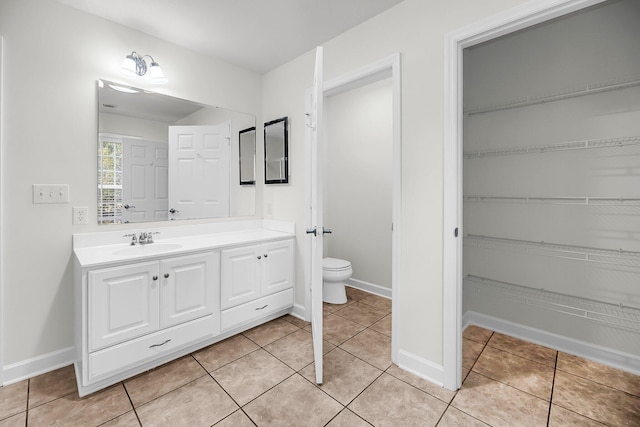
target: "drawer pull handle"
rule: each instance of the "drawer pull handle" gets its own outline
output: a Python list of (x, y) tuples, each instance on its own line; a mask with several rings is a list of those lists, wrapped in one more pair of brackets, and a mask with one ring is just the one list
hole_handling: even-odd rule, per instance
[(148, 347), (150, 348), (160, 347), (170, 342), (171, 340), (172, 339), (167, 339), (167, 340), (160, 344), (155, 344)]
[(268, 307), (268, 304), (265, 305), (261, 307), (259, 307), (255, 309), (256, 311), (266, 309), (264, 308)]

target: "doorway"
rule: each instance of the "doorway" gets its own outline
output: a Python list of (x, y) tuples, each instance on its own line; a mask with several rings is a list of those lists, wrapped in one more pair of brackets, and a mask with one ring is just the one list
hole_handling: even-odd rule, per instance
[[(322, 92), (325, 98), (385, 80), (390, 80), (392, 96), (392, 132), (391, 155), (391, 224), (388, 225), (391, 230), (391, 287), (392, 309), (392, 340), (391, 344), (392, 352), (391, 357), (393, 362), (397, 363), (399, 311), (396, 306), (399, 293), (401, 289), (399, 268), (400, 264), (401, 209), (401, 143), (400, 54), (395, 54), (360, 69), (356, 70), (324, 83), (324, 88)], [(305, 307), (312, 307), (311, 298), (311, 280), (310, 273), (308, 273), (306, 283), (306, 293)], [(313, 241), (309, 240), (306, 249), (307, 253), (306, 259), (311, 260)], [(311, 182), (315, 172), (308, 166), (306, 170), (307, 182)], [(312, 206), (310, 191), (308, 189), (307, 199)], [(310, 260), (306, 271), (309, 272), (313, 269)], [(307, 105), (307, 111), (311, 111), (311, 105)], [(316, 270), (321, 270), (321, 266), (314, 266)], [(307, 100), (311, 100), (311, 96), (307, 96)], [(311, 318), (308, 311), (306, 317)]]
[(443, 304), (444, 308), (443, 329), (443, 355), (444, 387), (453, 390), (460, 388), (462, 377), (462, 234), (462, 160), (463, 156), (462, 143), (463, 115), (462, 111), (463, 71), (462, 53), (464, 49), (585, 8), (600, 3), (605, 0), (568, 0), (559, 2), (554, 0), (546, 0), (538, 2), (529, 2), (493, 18), (447, 34), (445, 41), (444, 171), (443, 272)]

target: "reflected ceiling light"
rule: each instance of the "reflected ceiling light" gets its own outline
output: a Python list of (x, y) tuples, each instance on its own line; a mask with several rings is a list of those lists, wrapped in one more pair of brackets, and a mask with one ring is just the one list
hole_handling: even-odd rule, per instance
[[(159, 84), (163, 84), (168, 82), (162, 70), (157, 62), (149, 55), (145, 55), (141, 56), (134, 51), (131, 54), (126, 56), (121, 67), (121, 72), (128, 77), (136, 77), (145, 75), (149, 68), (150, 79), (152, 83)], [(151, 60), (150, 65), (148, 69), (145, 59), (147, 57)]]
[(109, 84), (109, 87), (120, 92), (127, 93), (138, 93), (138, 90), (136, 90), (132, 88), (118, 85), (113, 84)]

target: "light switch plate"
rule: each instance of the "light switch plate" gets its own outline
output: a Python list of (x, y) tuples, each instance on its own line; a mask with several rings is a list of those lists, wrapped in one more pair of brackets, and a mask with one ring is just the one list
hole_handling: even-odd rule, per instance
[(33, 204), (69, 203), (69, 184), (33, 184)]

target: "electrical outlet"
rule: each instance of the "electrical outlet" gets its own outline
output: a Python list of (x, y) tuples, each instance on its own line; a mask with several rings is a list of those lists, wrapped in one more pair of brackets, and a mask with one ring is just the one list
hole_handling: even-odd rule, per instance
[(33, 203), (36, 204), (69, 203), (69, 184), (33, 184)]
[(72, 223), (75, 225), (84, 225), (88, 224), (88, 207), (73, 207), (72, 212), (73, 210), (73, 219)]

